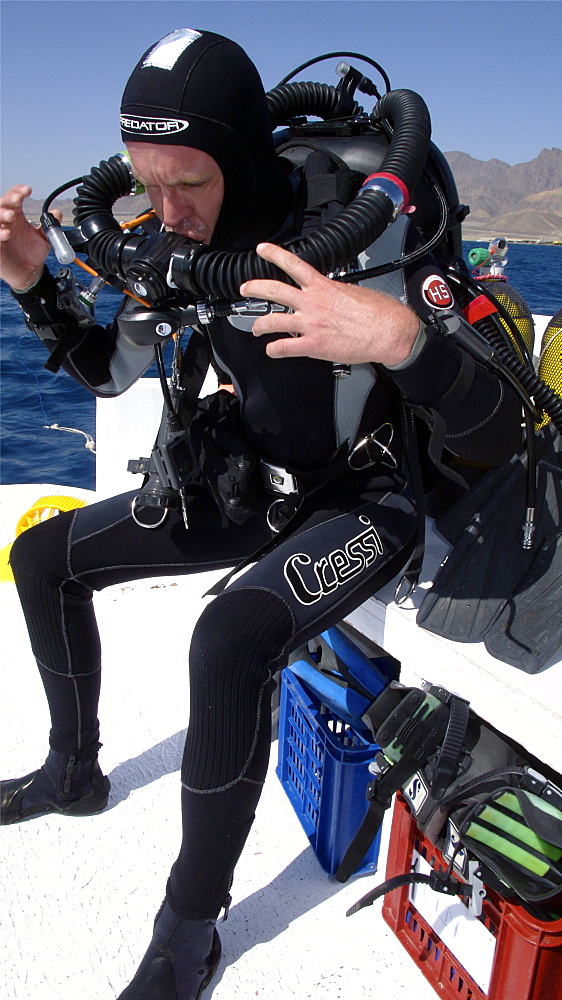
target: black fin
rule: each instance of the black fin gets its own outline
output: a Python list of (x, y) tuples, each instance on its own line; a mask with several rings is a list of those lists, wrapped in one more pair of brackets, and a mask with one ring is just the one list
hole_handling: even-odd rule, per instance
[[(522, 527), (525, 511), (525, 457), (521, 456), (507, 464), (500, 475), (494, 469), (475, 487), (476, 509), (438, 573), (418, 612), (417, 623), (430, 631), (456, 641), (479, 642), (487, 635), (490, 640), (489, 653), (508, 662), (534, 672), (544, 664), (562, 641), (560, 625), (560, 570), (557, 566), (562, 557), (557, 540), (561, 532), (560, 441), (545, 427), (545, 433), (537, 434), (538, 470), (536, 532), (532, 550), (524, 550), (521, 545)], [(526, 623), (517, 624), (515, 619), (525, 611)], [(488, 483), (487, 498), (482, 500), (486, 479)], [(519, 641), (524, 628), (527, 636), (525, 643)]]
[[(536, 673), (545, 667), (562, 644), (562, 533), (558, 524), (558, 534), (546, 537), (530, 568), (492, 627), (484, 638), (485, 647), (491, 655), (530, 674)], [(560, 488), (560, 470), (558, 470), (558, 484)]]

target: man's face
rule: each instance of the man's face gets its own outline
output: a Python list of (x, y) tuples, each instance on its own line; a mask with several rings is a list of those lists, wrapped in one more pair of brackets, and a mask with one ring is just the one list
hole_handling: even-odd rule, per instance
[(158, 217), (167, 229), (181, 235), (206, 244), (210, 243), (221, 209), (224, 193), (224, 181), (222, 173), (216, 161), (206, 153), (190, 147), (172, 146), (141, 142), (129, 142), (127, 148), (135, 177), (145, 186), (149, 197)]

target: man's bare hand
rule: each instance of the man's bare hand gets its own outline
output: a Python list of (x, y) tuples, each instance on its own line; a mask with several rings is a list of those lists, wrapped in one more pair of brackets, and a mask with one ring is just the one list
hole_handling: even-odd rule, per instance
[[(23, 202), (31, 193), (31, 188), (26, 185), (15, 185), (0, 197), (0, 276), (14, 291), (23, 291), (30, 287), (40, 277), (50, 246), (41, 229), (30, 224), (23, 212)], [(52, 213), (60, 220), (61, 214), (56, 210)]]
[(419, 329), (419, 320), (413, 310), (383, 293), (353, 285), (340, 283), (327, 278), (292, 253), (276, 245), (265, 243), (257, 247), (258, 255), (277, 266), (295, 281), (299, 288), (274, 279), (253, 279), (244, 283), (240, 290), (244, 297), (269, 300), (291, 308), (292, 313), (271, 313), (256, 320), (253, 326), (253, 336), (275, 333), (292, 335), (267, 343), (268, 357), (275, 358), (306, 356), (343, 364), (375, 362), (390, 366), (398, 365), (409, 356)]

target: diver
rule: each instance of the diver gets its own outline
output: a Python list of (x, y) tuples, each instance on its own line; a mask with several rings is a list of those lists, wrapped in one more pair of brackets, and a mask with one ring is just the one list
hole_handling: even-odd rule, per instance
[[(446, 453), (500, 466), (520, 441), (520, 404), (510, 385), (443, 335), (431, 320), (438, 309), (457, 309), (437, 262), (429, 255), (402, 269), (392, 293), (333, 280), (280, 244), (299, 236), (306, 223), (306, 172), (275, 152), (265, 92), (255, 67), (237, 43), (203, 30), (179, 29), (150, 47), (131, 73), (121, 102), (121, 128), (135, 178), (145, 186), (160, 226), (205, 250), (228, 251), (257, 247), (258, 259), (277, 265), (273, 274), (244, 280), (239, 294), (280, 304), (286, 311), (271, 311), (254, 320), (218, 316), (192, 334), (207, 343), (221, 382), (234, 385), (235, 396), (221, 388), (206, 412), (209, 421), (233, 414), (265, 485), (252, 509), (236, 521), (203, 480), (188, 484), (186, 531), (182, 510), (171, 508), (153, 531), (130, 514), (139, 490), (60, 515), (19, 536), (12, 549), (11, 563), (52, 718), (47, 759), (40, 769), (2, 784), (2, 823), (14, 823), (52, 811), (71, 816), (103, 810), (110, 788), (98, 762), (99, 736), (100, 645), (93, 609), (93, 593), (110, 585), (154, 575), (175, 575), (252, 564), (204, 608), (189, 647), (190, 716), (181, 774), (182, 841), (145, 956), (120, 1000), (197, 1000), (221, 960), (216, 918), (229, 904), (234, 870), (252, 823), (267, 771), (271, 734), (270, 700), (276, 676), (295, 647), (337, 622), (396, 575), (407, 562), (415, 543), (416, 513), (403, 453), (399, 402), (406, 397), (444, 424)], [(70, 307), (57, 296), (57, 281), (44, 265), (50, 245), (22, 214), (29, 188), (19, 184), (0, 199), (1, 274), (49, 353), (66, 337), (70, 344), (62, 363), (68, 374), (98, 397), (125, 392), (153, 361), (153, 345), (132, 344), (119, 315), (105, 330), (94, 322), (77, 324)], [(420, 245), (415, 228), (404, 214), (386, 232), (397, 234), (400, 253)], [(131, 300), (121, 315), (133, 314), (138, 304)]]

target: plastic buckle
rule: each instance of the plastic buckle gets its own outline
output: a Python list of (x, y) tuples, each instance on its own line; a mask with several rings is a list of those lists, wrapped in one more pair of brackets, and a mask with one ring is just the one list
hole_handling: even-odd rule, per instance
[(370, 801), (375, 798), (378, 788), (378, 778), (368, 783), (366, 791), (366, 797), (368, 801)]
[(482, 904), (486, 894), (485, 886), (480, 876), (480, 862), (476, 860), (471, 860), (468, 851), (462, 844), (457, 826), (449, 818), (447, 826), (446, 838), (442, 853), (444, 860), (449, 862), (449, 866), (456, 870), (465, 883), (472, 888), (472, 892), (463, 894), (467, 901), (468, 912), (475, 917), (480, 917), (482, 910)]
[(284, 468), (271, 464), (260, 458), (260, 470), (264, 487), (267, 491), (286, 496), (294, 494), (298, 492), (298, 484), (294, 475)]
[[(368, 764), (368, 772), (374, 776), (374, 781), (369, 784), (369, 788), (377, 782), (380, 778), (385, 776), (391, 769), (393, 765), (389, 762), (382, 752), (379, 751), (376, 755), (373, 761)], [(369, 795), (369, 789), (366, 797), (373, 797)]]
[(469, 861), (469, 870), (468, 883), (472, 888), (472, 893), (468, 899), (468, 910), (471, 915), (478, 918), (482, 912), (482, 905), (486, 895), (485, 885), (479, 876), (480, 874), (480, 866), (478, 861)]

